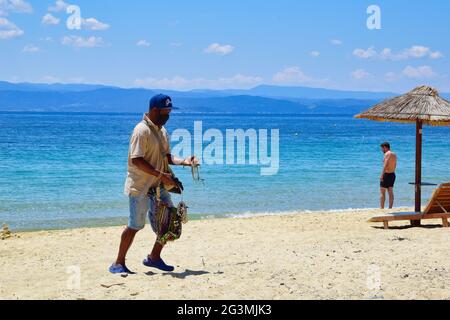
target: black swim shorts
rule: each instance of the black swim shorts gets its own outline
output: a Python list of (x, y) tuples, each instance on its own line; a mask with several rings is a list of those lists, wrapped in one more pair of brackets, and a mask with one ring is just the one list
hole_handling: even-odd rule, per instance
[(381, 188), (390, 189), (388, 188), (393, 188), (396, 180), (396, 174), (394, 173), (385, 173), (384, 175), (384, 179), (385, 180), (381, 181), (380, 186)]

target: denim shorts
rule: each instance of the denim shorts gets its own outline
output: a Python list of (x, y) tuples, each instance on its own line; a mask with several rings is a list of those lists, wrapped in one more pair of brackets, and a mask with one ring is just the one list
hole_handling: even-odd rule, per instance
[[(141, 196), (130, 196), (129, 199), (130, 214), (128, 228), (135, 230), (140, 230), (144, 229), (146, 221), (146, 217), (148, 216), (152, 229), (155, 233), (157, 229), (155, 217), (156, 211), (156, 196), (143, 195)], [(160, 197), (162, 201), (172, 207), (173, 205), (170, 193), (164, 189), (161, 189)]]

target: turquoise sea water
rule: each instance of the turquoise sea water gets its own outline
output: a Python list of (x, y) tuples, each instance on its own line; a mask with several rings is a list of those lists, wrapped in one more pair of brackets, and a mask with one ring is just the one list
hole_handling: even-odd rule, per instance
[[(175, 171), (186, 187), (185, 200), (189, 203), (191, 216), (195, 218), (257, 214), (272, 212), (330, 210), (353, 208), (373, 208), (378, 206), (379, 180), (382, 159), (379, 144), (386, 140), (390, 141), (399, 157), (396, 206), (413, 206), (414, 190), (408, 183), (414, 180), (415, 129), (413, 125), (373, 122), (354, 119), (350, 116), (270, 115), (196, 115), (174, 114), (167, 128), (170, 132), (177, 128), (185, 128), (193, 132), (194, 121), (202, 121), (204, 129), (217, 128), (224, 132), (228, 128), (280, 129), (280, 169), (278, 175), (265, 177), (260, 175), (260, 167), (244, 165), (203, 166), (200, 173), (205, 183), (193, 183), (189, 168), (176, 168)], [(128, 212), (128, 198), (123, 195), (129, 137), (134, 127), (143, 116), (139, 114), (55, 114), (33, 113), (0, 113), (0, 223), (5, 222), (17, 230), (61, 228), (125, 223)], [(424, 181), (438, 183), (450, 180), (450, 128), (426, 127), (424, 131)], [(424, 202), (429, 196), (433, 188), (424, 188)]]

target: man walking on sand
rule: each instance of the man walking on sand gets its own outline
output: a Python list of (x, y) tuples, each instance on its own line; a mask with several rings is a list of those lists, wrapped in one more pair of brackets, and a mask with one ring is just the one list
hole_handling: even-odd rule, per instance
[[(144, 114), (143, 120), (136, 126), (131, 137), (128, 158), (128, 172), (125, 187), (125, 193), (129, 198), (130, 217), (128, 226), (123, 232), (117, 258), (114, 264), (110, 267), (109, 271), (114, 274), (133, 273), (126, 267), (126, 255), (132, 244), (136, 234), (145, 227), (146, 216), (148, 216), (154, 231), (158, 230), (158, 222), (155, 217), (157, 197), (155, 190), (159, 187), (159, 199), (168, 205), (173, 207), (169, 190), (174, 187), (179, 187), (179, 183), (169, 171), (169, 165), (178, 165), (187, 166), (198, 165), (198, 160), (194, 157), (190, 157), (183, 160), (175, 157), (170, 153), (169, 139), (168, 134), (164, 126), (169, 120), (172, 109), (172, 101), (170, 97), (165, 95), (157, 95), (150, 100), (149, 113)], [(144, 261), (145, 266), (168, 272), (172, 272), (175, 268), (166, 264), (161, 258), (161, 252), (165, 244), (158, 239), (155, 243), (152, 251)]]
[(391, 151), (390, 143), (386, 142), (381, 145), (382, 152), (384, 153), (383, 170), (381, 174), (380, 180), (381, 202), (381, 209), (385, 209), (386, 195), (387, 191), (389, 195), (389, 208), (392, 209), (394, 205), (394, 187), (396, 179), (396, 175), (395, 173), (397, 165), (397, 155)]

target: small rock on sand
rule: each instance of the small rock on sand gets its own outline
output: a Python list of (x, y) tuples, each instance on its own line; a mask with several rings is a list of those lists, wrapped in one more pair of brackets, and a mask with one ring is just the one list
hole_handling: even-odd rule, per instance
[(7, 224), (3, 224), (2, 230), (0, 234), (0, 238), (1, 240), (5, 240), (11, 238), (12, 236), (12, 234)]

